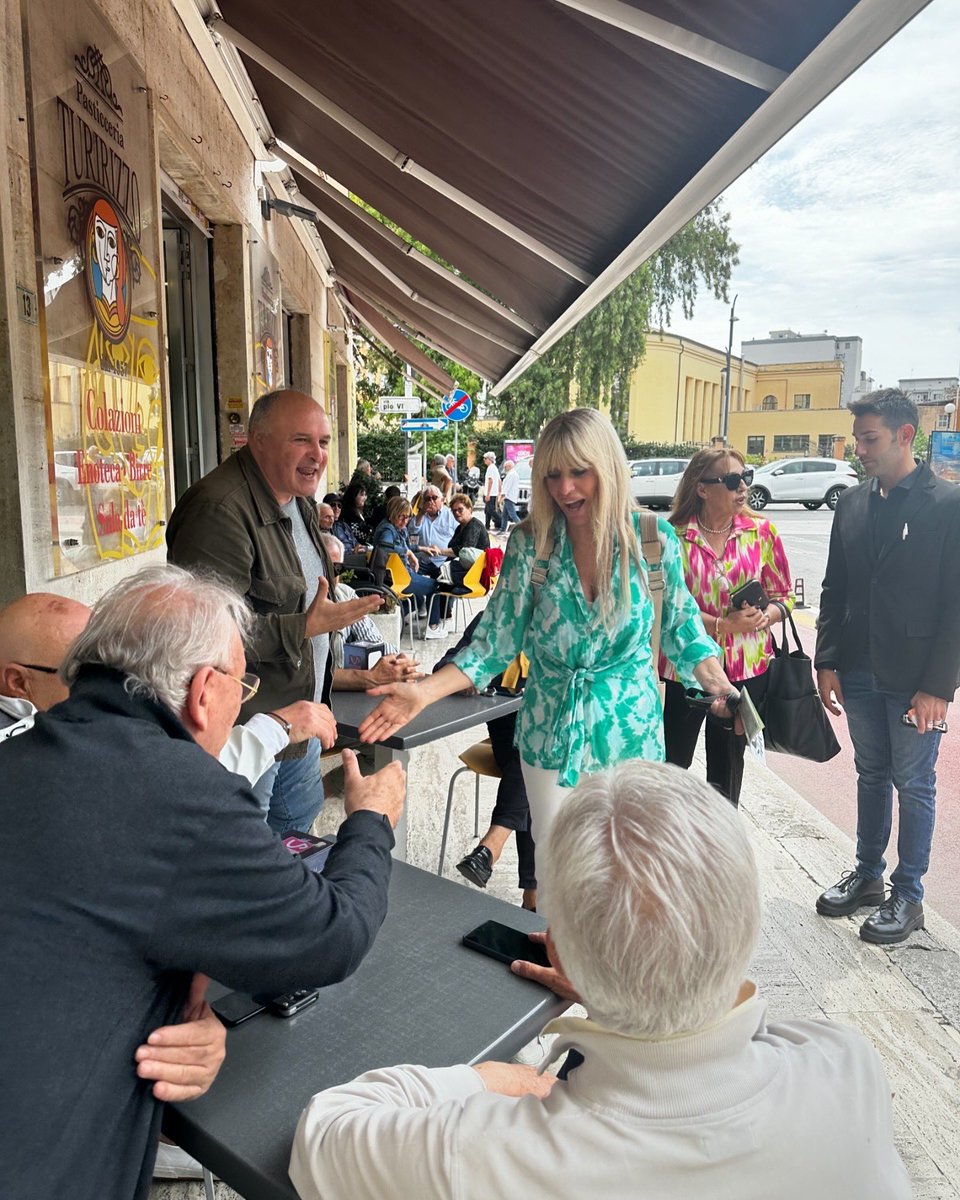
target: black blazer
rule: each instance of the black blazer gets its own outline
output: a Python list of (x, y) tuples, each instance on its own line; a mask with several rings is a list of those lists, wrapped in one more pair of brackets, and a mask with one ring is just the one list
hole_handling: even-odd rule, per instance
[(815, 664), (817, 668), (851, 669), (859, 665), (851, 659), (861, 638), (852, 635), (858, 623), (869, 621), (869, 658), (880, 688), (912, 695), (919, 690), (949, 701), (953, 699), (960, 673), (960, 487), (938, 479), (924, 463), (903, 506), (902, 521), (907, 533), (875, 553), (870, 513), (870, 482), (843, 492), (836, 509), (821, 599)]

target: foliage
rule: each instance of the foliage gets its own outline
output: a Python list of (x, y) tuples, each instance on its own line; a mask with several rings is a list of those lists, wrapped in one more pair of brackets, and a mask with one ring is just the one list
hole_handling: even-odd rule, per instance
[(930, 449), (929, 441), (929, 436), (925, 430), (917, 429), (913, 444), (913, 449), (914, 457), (923, 462), (928, 461)]
[[(399, 418), (386, 418), (391, 424), (358, 431), (358, 455), (370, 461), (375, 472), (379, 471), (384, 483), (401, 481), (406, 471), (403, 436), (399, 431)], [(488, 450), (492, 450), (500, 461), (503, 455), (504, 434), (497, 429), (480, 431), (470, 428), (468, 433), (461, 424), (459, 439), (459, 459), (457, 468), (460, 478), (465, 473), (468, 442), (475, 446), (475, 463), (482, 468), (482, 456)], [(454, 452), (454, 433), (451, 425), (446, 430), (428, 435), (427, 446), (428, 461), (431, 456), (439, 453), (448, 454)]]
[(669, 323), (671, 311), (679, 303), (685, 316), (692, 316), (701, 281), (716, 298), (726, 301), (731, 273), (738, 260), (739, 246), (730, 237), (729, 216), (712, 203), (594, 309), (526, 372), (517, 383), (494, 401), (497, 415), (514, 436), (534, 436), (545, 421), (568, 407), (573, 394), (583, 404), (608, 407), (611, 419), (622, 438), (627, 432), (630, 378), (645, 353), (645, 333), (656, 321), (661, 327)]
[(689, 458), (702, 448), (699, 443), (686, 443), (680, 444), (648, 442), (639, 442), (624, 438), (622, 442), (627, 458), (631, 460), (654, 458)]

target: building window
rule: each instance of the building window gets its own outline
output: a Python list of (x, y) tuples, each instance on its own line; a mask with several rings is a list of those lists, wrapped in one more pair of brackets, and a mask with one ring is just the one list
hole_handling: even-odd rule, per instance
[(778, 408), (777, 399), (774, 395), (766, 395), (762, 401), (762, 411), (773, 411)]
[(791, 453), (806, 453), (809, 449), (809, 439), (808, 435), (774, 435), (774, 452)]
[(795, 394), (793, 398), (793, 405), (794, 409), (809, 409), (811, 397), (810, 394)]
[(818, 439), (818, 448), (817, 452), (820, 457), (832, 457), (834, 448), (834, 434), (827, 434), (825, 435), (820, 435)]
[(765, 436), (748, 436), (747, 441), (747, 455), (763, 456), (765, 452)]
[(937, 415), (937, 429), (942, 430), (948, 430), (952, 428), (951, 422), (952, 418), (952, 414), (944, 412)]

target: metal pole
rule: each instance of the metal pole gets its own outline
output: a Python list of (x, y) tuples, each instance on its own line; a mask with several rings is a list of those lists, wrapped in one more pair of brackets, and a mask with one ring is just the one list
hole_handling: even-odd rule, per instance
[(734, 325), (736, 320), (735, 311), (738, 295), (735, 295), (730, 311), (728, 340), (726, 352), (726, 362), (720, 434), (724, 447), (727, 441), (731, 380), (731, 360)]

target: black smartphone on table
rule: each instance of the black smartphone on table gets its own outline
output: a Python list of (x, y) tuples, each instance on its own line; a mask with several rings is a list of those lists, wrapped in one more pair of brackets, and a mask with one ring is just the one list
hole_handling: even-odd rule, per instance
[(229, 1027), (235, 1027), (264, 1011), (267, 1006), (266, 1001), (261, 998), (255, 998), (247, 994), (234, 991), (227, 993), (211, 1002), (211, 1007), (223, 1024)]
[(545, 945), (531, 941), (527, 933), (515, 929), (490, 919), (463, 936), (462, 943), (469, 948), (483, 954), (509, 964), (518, 959), (529, 961), (546, 968), (551, 966)]
[(743, 585), (730, 595), (730, 604), (733, 609), (741, 609), (748, 606), (764, 609), (769, 605), (769, 599), (761, 583), (757, 580), (753, 580)]

